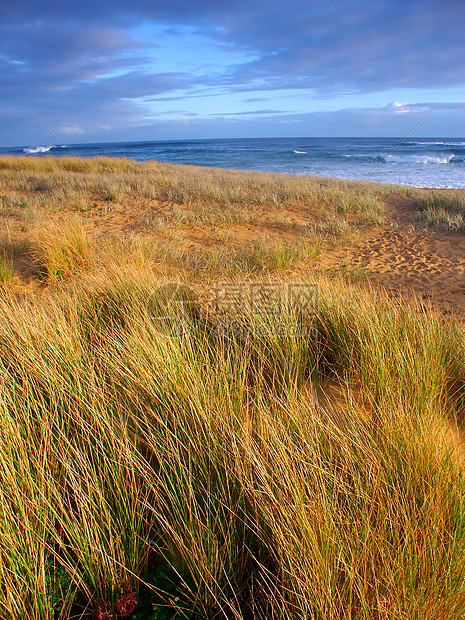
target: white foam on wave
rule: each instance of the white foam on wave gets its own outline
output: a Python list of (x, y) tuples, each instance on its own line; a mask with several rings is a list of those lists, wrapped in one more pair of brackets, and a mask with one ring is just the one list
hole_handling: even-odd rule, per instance
[(294, 149), (293, 152), (297, 154), (306, 154), (309, 152), (297, 150)]
[(387, 155), (384, 161), (396, 163), (425, 164), (432, 164), (441, 165), (448, 164), (455, 158), (455, 154), (444, 154), (440, 155)]
[(413, 142), (406, 143), (408, 144), (417, 146), (430, 145), (453, 146), (465, 146), (465, 141), (413, 141)]
[(44, 153), (50, 151), (53, 147), (54, 149), (54, 145), (50, 145), (52, 146), (42, 146), (23, 148), (23, 152), (27, 154), (31, 154)]
[(456, 156), (453, 154), (422, 155), (408, 154), (367, 155), (361, 154), (344, 154), (342, 157), (356, 159), (362, 159), (376, 161), (380, 161), (395, 163), (424, 164), (447, 164), (454, 160)]

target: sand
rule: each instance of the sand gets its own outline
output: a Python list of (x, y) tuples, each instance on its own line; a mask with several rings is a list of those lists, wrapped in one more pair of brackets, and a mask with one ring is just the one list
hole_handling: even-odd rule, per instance
[(409, 200), (397, 200), (389, 206), (389, 215), (387, 224), (382, 229), (360, 238), (353, 246), (342, 248), (325, 256), (320, 265), (328, 270), (339, 264), (353, 271), (358, 267), (365, 270), (367, 278), (371, 283), (406, 296), (415, 295), (432, 301), (447, 311), (465, 312), (465, 235), (453, 232), (443, 233), (425, 229), (418, 221), (413, 203)]
[[(426, 228), (418, 218), (412, 198), (396, 196), (388, 205), (388, 216), (385, 225), (380, 228), (361, 229), (347, 240), (337, 240), (333, 247), (325, 246), (321, 254), (293, 266), (283, 277), (298, 279), (314, 278), (318, 274), (345, 274), (363, 284), (384, 287), (396, 295), (410, 296), (414, 294), (439, 306), (446, 312), (465, 313), (465, 234), (440, 232)], [(282, 209), (278, 212), (261, 207), (252, 224), (212, 227), (189, 223), (179, 226), (175, 236), (167, 240), (172, 246), (191, 253), (237, 249), (265, 235), (271, 240), (292, 242), (300, 239), (309, 220), (310, 206), (303, 204), (298, 208)], [(154, 215), (161, 218), (173, 208), (172, 204), (153, 201), (149, 203), (110, 203), (102, 201), (93, 205), (82, 217), (83, 226), (93, 239), (113, 237), (148, 236), (165, 241), (166, 232), (148, 232), (146, 222)], [(15, 259), (14, 270), (23, 282), (34, 279), (28, 255), (20, 255)], [(64, 222), (71, 215), (65, 209), (52, 217), (44, 214), (44, 221)], [(31, 237), (30, 233), (14, 236), (17, 243)], [(280, 222), (288, 223), (283, 227)]]

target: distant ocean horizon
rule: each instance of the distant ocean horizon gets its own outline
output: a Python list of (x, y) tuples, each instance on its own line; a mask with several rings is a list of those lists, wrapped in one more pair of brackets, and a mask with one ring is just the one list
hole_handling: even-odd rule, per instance
[(399, 143), (402, 138), (238, 138), (234, 139), (205, 139), (75, 144), (68, 146), (56, 144), (29, 145), (0, 148), (0, 155), (26, 155), (53, 156), (76, 155), (84, 158), (102, 156), (125, 158), (141, 161), (154, 160), (161, 162), (242, 170), (318, 176), (435, 188), (465, 188), (465, 138), (408, 138)]

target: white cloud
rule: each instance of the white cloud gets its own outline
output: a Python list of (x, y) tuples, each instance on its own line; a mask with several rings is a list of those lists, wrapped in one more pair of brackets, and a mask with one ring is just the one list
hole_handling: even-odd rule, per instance
[(80, 127), (76, 125), (73, 125), (69, 126), (65, 126), (61, 127), (61, 131), (66, 135), (80, 135), (85, 133), (85, 131)]
[(412, 111), (412, 109), (408, 103), (404, 102), (399, 102), (395, 101), (390, 104), (389, 104), (388, 108), (391, 108), (394, 112), (398, 114), (401, 113), (408, 113)]

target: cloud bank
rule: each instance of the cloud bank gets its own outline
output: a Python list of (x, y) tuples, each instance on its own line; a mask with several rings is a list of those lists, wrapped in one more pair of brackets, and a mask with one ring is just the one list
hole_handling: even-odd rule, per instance
[[(176, 121), (189, 121), (195, 132), (192, 137), (229, 135), (240, 127), (240, 133), (277, 130), (301, 131), (306, 126), (315, 133), (318, 123), (323, 136), (332, 128), (343, 129), (337, 118), (354, 119), (363, 136), (368, 135), (388, 118), (393, 129), (400, 132), (407, 117), (420, 112), (417, 106), (409, 106), (402, 96), (407, 90), (416, 102), (435, 89), (443, 93), (453, 92), (457, 105), (465, 91), (465, 43), (465, 3), (449, 0), (372, 1), (340, 0), (331, 3), (263, 1), (185, 0), (82, 1), (78, 5), (56, 0), (40, 3), (27, 0), (3, 3), (0, 9), (0, 130), (3, 144), (21, 144), (45, 134), (26, 106), (31, 106), (65, 134), (83, 140), (177, 137)], [(438, 108), (449, 113), (450, 124), (438, 113), (434, 133), (458, 122), (456, 133), (463, 134), (463, 106)], [(398, 91), (399, 96), (376, 107), (371, 104), (375, 93)], [(347, 98), (365, 96), (366, 104), (353, 111)], [(313, 109), (308, 113), (305, 106), (311, 100)], [(331, 100), (331, 110), (324, 109)]]

